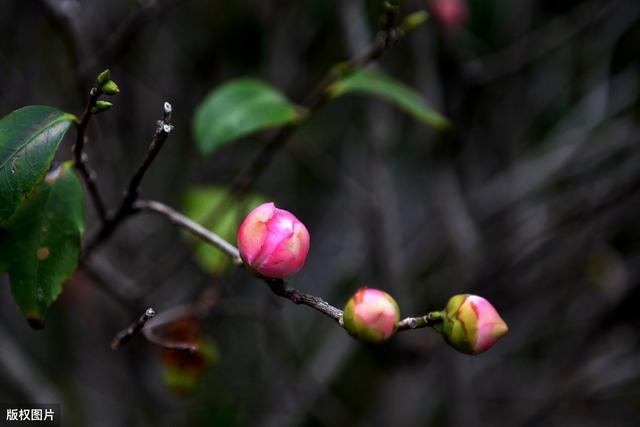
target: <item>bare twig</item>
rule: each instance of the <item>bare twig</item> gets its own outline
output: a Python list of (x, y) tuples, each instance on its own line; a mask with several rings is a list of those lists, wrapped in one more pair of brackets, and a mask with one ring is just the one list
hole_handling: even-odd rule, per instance
[(266, 282), (269, 286), (271, 291), (276, 295), (288, 299), (294, 303), (300, 305), (306, 305), (322, 313), (336, 321), (343, 328), (343, 312), (322, 299), (322, 298), (305, 293), (294, 288), (281, 279), (272, 279), (263, 277), (262, 280)]
[(397, 331), (402, 331), (415, 329), (419, 328), (430, 327), (442, 322), (442, 318), (432, 313), (423, 316), (413, 317), (408, 317), (402, 320), (398, 323), (398, 327)]
[(106, 207), (98, 190), (96, 182), (96, 175), (91, 169), (88, 163), (88, 157), (84, 150), (84, 146), (87, 141), (86, 133), (86, 129), (93, 115), (92, 110), (95, 106), (97, 100), (101, 93), (100, 90), (94, 87), (90, 92), (90, 96), (81, 119), (77, 124), (77, 136), (76, 141), (72, 149), (74, 162), (75, 167), (83, 178), (99, 218), (104, 223), (106, 220)]
[(128, 327), (124, 329), (117, 334), (112, 341), (110, 346), (112, 350), (117, 350), (125, 345), (142, 330), (146, 323), (155, 316), (155, 312), (153, 308), (148, 308), (142, 316), (135, 322)]
[(215, 247), (220, 250), (232, 259), (233, 263), (237, 265), (243, 265), (237, 248), (216, 234), (208, 230), (204, 227), (176, 211), (168, 206), (156, 201), (144, 201), (140, 200), (135, 203), (133, 207), (136, 210), (149, 210), (160, 214), (166, 217), (171, 222)]
[(119, 206), (115, 213), (108, 216), (106, 221), (95, 238), (87, 244), (85, 251), (85, 255), (89, 253), (98, 246), (109, 238), (123, 220), (136, 212), (134, 205), (138, 198), (139, 194), (139, 187), (146, 172), (156, 157), (173, 128), (170, 122), (171, 119), (172, 107), (169, 102), (164, 102), (163, 119), (157, 122), (157, 127), (144, 159), (132, 177), (125, 191)]

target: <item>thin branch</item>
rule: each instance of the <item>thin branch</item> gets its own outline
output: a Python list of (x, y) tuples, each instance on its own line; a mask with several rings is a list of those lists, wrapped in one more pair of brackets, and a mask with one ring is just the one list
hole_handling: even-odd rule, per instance
[(142, 316), (135, 322), (128, 327), (124, 329), (117, 334), (112, 341), (110, 346), (112, 350), (117, 350), (125, 345), (142, 330), (146, 323), (155, 316), (155, 312), (153, 308), (148, 308)]
[(432, 327), (442, 322), (442, 318), (434, 313), (430, 313), (424, 316), (412, 317), (408, 317), (402, 320), (398, 324), (397, 332), (403, 331), (421, 328), (428, 327)]
[(135, 203), (133, 208), (136, 210), (149, 210), (161, 214), (171, 222), (220, 250), (232, 260), (235, 265), (242, 265), (242, 259), (237, 248), (216, 234), (208, 230), (204, 227), (176, 211), (168, 206), (156, 201), (144, 201), (140, 200)]
[(80, 121), (77, 125), (77, 136), (76, 141), (72, 149), (75, 168), (81, 175), (85, 183), (99, 218), (102, 223), (106, 223), (106, 207), (97, 187), (96, 179), (96, 175), (91, 169), (88, 163), (88, 157), (84, 151), (84, 147), (87, 141), (86, 133), (86, 129), (93, 115), (92, 110), (95, 106), (96, 102), (101, 94), (100, 90), (94, 87), (90, 92), (90, 96)]
[(85, 249), (85, 256), (94, 249), (108, 239), (124, 219), (136, 213), (134, 205), (138, 198), (140, 185), (145, 174), (167, 139), (173, 128), (170, 122), (171, 119), (172, 107), (169, 102), (164, 102), (163, 119), (157, 122), (157, 127), (146, 154), (143, 160), (132, 177), (129, 184), (125, 190), (122, 199), (116, 212), (108, 216), (97, 236), (88, 243)]
[(273, 279), (262, 277), (261, 279), (268, 284), (270, 289), (275, 295), (288, 299), (292, 302), (299, 305), (306, 305), (322, 313), (336, 321), (343, 328), (343, 311), (333, 306), (319, 297), (305, 293), (294, 288), (281, 279)]

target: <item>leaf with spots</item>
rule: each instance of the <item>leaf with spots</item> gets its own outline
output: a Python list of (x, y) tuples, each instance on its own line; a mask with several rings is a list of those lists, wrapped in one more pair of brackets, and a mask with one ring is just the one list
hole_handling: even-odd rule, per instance
[(202, 155), (208, 155), (231, 141), (244, 137), (256, 132), (296, 123), (304, 118), (299, 109), (277, 90), (265, 82), (255, 79), (243, 78), (231, 81), (212, 91), (196, 109), (193, 121), (193, 133), (197, 147)]
[(51, 166), (55, 154), (64, 136), (76, 118), (72, 115), (48, 106), (27, 106), (14, 111), (0, 119), (0, 224), (5, 223), (30, 194), (33, 189), (40, 183)]
[(36, 329), (44, 326), (44, 318), (49, 307), (61, 293), (64, 283), (71, 277), (77, 266), (80, 254), (81, 235), (84, 230), (82, 188), (70, 161), (46, 174), (43, 182), (35, 188), (32, 195), (0, 229), (0, 268), (8, 272), (13, 296), (29, 322)]

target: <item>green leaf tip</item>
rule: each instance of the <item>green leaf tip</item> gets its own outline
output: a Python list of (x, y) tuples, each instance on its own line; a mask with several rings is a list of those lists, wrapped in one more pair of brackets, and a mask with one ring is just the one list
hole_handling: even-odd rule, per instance
[(99, 73), (96, 79), (97, 86), (99, 86), (99, 87), (103, 85), (110, 80), (110, 71), (109, 69), (105, 69), (105, 70)]

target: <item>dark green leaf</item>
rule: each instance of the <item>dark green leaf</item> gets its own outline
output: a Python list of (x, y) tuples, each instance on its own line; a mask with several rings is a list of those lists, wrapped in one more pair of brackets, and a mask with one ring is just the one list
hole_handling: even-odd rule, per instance
[(71, 161), (48, 173), (42, 184), (35, 188), (33, 193), (0, 230), (0, 266), (8, 271), (13, 297), (33, 327), (42, 327), (47, 309), (62, 291), (63, 284), (70, 278), (77, 266), (80, 253), (81, 235), (84, 229), (83, 212), (83, 197), (80, 183), (73, 171)]
[(196, 109), (193, 122), (193, 132), (196, 144), (203, 155), (208, 155), (227, 143), (255, 132), (297, 122), (301, 117), (297, 110), (296, 106), (291, 103), (277, 90), (263, 81), (252, 79), (237, 79), (225, 84), (211, 92)]
[[(254, 208), (267, 200), (257, 195), (249, 195), (241, 205), (234, 200), (226, 200), (228, 190), (224, 187), (208, 186), (206, 187), (192, 187), (186, 193), (184, 203), (184, 213), (193, 220), (203, 225), (226, 240), (234, 244), (236, 243), (239, 226), (246, 216)], [(216, 248), (192, 237), (187, 236), (194, 244), (194, 253), (196, 260), (203, 270), (213, 274), (220, 274), (233, 266), (228, 257)]]
[(437, 129), (444, 129), (450, 126), (449, 121), (443, 116), (433, 109), (421, 95), (414, 89), (377, 71), (369, 70), (360, 70), (337, 82), (329, 87), (328, 92), (329, 96), (333, 98), (346, 94), (353, 93), (358, 93), (374, 95), (378, 96), (396, 105), (417, 119)]
[(27, 106), (12, 112), (0, 120), (0, 224), (6, 221), (29, 195), (35, 186), (40, 183), (51, 166), (52, 161), (62, 139), (74, 120), (74, 116), (54, 108), (45, 106)]

